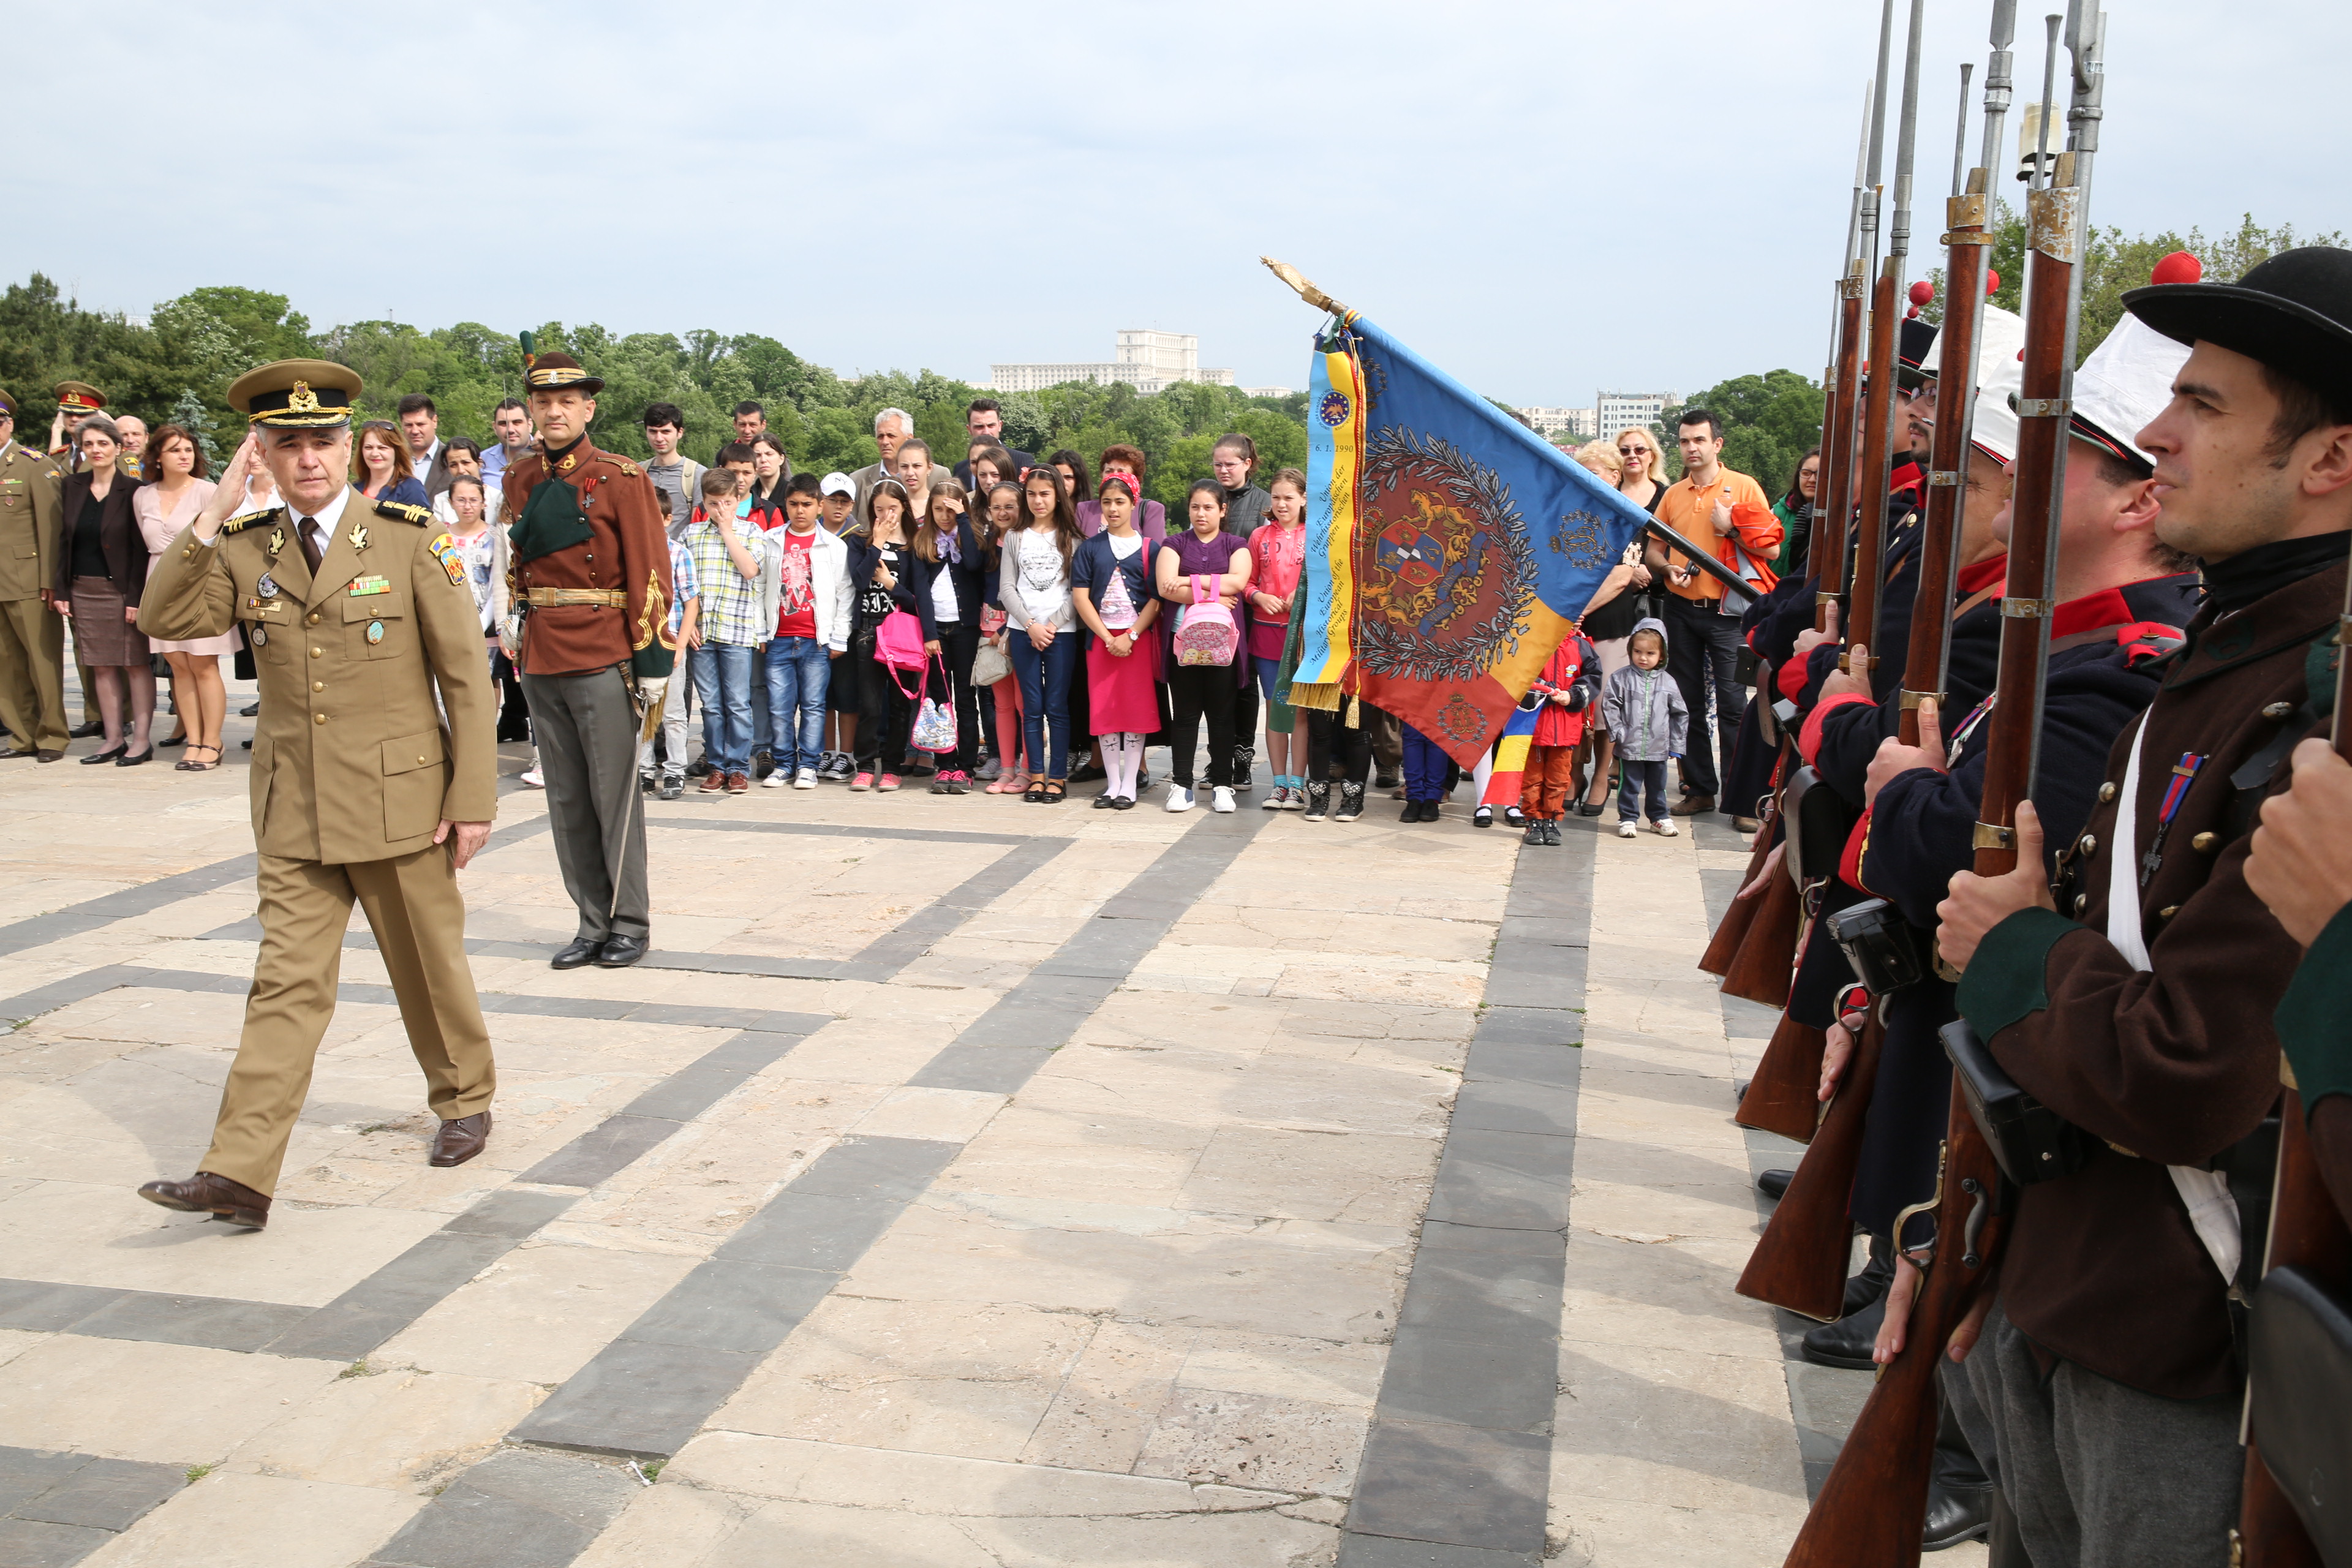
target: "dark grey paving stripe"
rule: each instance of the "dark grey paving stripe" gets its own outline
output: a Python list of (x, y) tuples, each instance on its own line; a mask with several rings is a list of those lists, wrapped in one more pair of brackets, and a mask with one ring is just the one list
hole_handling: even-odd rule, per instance
[(972, 830), (941, 829), (783, 821), (734, 821), (667, 815), (648, 817), (648, 826), (656, 828), (780, 834), (793, 836), (890, 839), (981, 844), (1017, 845), (1032, 841), (1030, 836)]
[[(1775, 1308), (1774, 1321), (1783, 1345), (1785, 1379), (1809, 1497), (1817, 1495), (1873, 1383), (1873, 1373), (1819, 1366), (1803, 1359), (1801, 1348), (1804, 1333), (1818, 1325), (1811, 1320)], [(1718, 993), (1727, 1037), (1758, 1046), (1770, 1036), (1779, 1019), (1778, 1010)], [(1804, 1152), (1803, 1146), (1767, 1131), (1742, 1129), (1752, 1179), (1769, 1169), (1793, 1169)], [(1710, 931), (1722, 917), (1740, 882), (1738, 870), (1701, 870), (1701, 893)], [(1690, 818), (1698, 848), (1738, 852), (1746, 850), (1745, 840), (1717, 817)], [(1759, 1221), (1769, 1219), (1774, 1201), (1750, 1189)]]
[[(0, 926), (0, 957), (75, 936), (239, 882), (249, 882), (257, 871), (257, 856), (249, 853), (123, 889), (53, 911)], [(494, 830), (486, 848), (500, 848), (548, 830), (548, 820), (542, 816)]]
[(357, 1568), (410, 1568), (415, 1564), (439, 1564), (456, 1568), (537, 1568), (570, 1563), (620, 1513), (642, 1485), (626, 1468), (588, 1463), (551, 1453), (507, 1448), (471, 1467), (452, 1481), (384, 1547)]
[(1234, 862), (1272, 814), (1252, 810), (1202, 818), (1168, 847), (1130, 884), (1141, 896), (1118, 895), (908, 1080), (911, 1086), (1014, 1094)]
[(100, 1458), (69, 1451), (0, 1447), (0, 1563), (27, 1568), (66, 1568), (98, 1550), (189, 1483), (184, 1469), (171, 1465)]
[(1571, 831), (1559, 850), (1521, 849), (1490, 972), (1386, 1366), (1341, 1544), (1339, 1568), (1500, 1568), (1542, 1563), (1573, 1159), (1595, 834)]
[[(609, 1490), (612, 1470), (566, 1454), (663, 1459), (680, 1449), (961, 1150), (961, 1144), (934, 1140), (850, 1137), (823, 1154), (509, 1435), (508, 1442), (543, 1449), (530, 1468), (509, 1464), (510, 1448), (465, 1473), (360, 1568), (466, 1568), (509, 1561), (561, 1568), (587, 1545), (576, 1530), (551, 1529), (547, 1545), (524, 1559), (483, 1556), (470, 1522), (479, 1518), (519, 1530), (557, 1501), (583, 1492), (615, 1518), (627, 1498)], [(1055, 957), (1074, 965), (1101, 964), (1101, 954), (1129, 954), (1117, 974), (1070, 976), (1042, 964), (934, 1059), (933, 1066), (962, 1048), (1010, 1003), (1040, 1003), (1038, 1028), (1059, 1029), (1061, 1038), (1111, 988), (1249, 843), (1268, 813), (1201, 818), (1129, 885), (1152, 889), (1148, 898), (1115, 900), (1119, 913), (1098, 940), (1073, 937)], [(1025, 1047), (959, 1059), (993, 1071), (992, 1082), (1024, 1082), (1043, 1057)], [(497, 1502), (471, 1479), (498, 1465)]]

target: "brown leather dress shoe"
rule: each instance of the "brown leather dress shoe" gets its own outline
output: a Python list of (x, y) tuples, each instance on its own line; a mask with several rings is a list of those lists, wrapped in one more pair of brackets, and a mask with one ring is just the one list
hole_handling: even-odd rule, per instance
[(211, 1173), (200, 1172), (185, 1182), (152, 1181), (138, 1188), (139, 1196), (163, 1207), (184, 1212), (206, 1212), (236, 1225), (260, 1230), (267, 1225), (271, 1198), (227, 1178)]
[(462, 1118), (442, 1121), (433, 1143), (428, 1163), (436, 1167), (450, 1167), (464, 1163), (481, 1152), (486, 1146), (491, 1125), (491, 1114), (486, 1110)]
[(1717, 804), (1715, 796), (1693, 793), (1685, 795), (1672, 807), (1670, 815), (1676, 816), (1690, 816), (1710, 813), (1716, 809)]

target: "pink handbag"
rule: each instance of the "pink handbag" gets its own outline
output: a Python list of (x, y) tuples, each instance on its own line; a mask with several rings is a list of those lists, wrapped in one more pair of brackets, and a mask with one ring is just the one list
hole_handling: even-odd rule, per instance
[(1215, 578), (1195, 574), (1191, 578), (1194, 601), (1182, 607), (1173, 641), (1177, 663), (1187, 666), (1224, 666), (1232, 664), (1238, 649), (1239, 632), (1232, 611), (1218, 602)]
[(903, 610), (894, 610), (880, 622), (876, 631), (875, 647), (876, 658), (887, 668), (902, 671), (920, 671), (926, 668), (928, 658), (919, 616)]

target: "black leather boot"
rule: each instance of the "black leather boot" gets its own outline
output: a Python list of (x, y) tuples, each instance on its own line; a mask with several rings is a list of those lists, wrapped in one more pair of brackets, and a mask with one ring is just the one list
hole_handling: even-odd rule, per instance
[(1994, 1492), (1992, 1482), (1969, 1444), (1949, 1399), (1940, 1399), (1939, 1421), (1922, 1542), (1923, 1552), (1938, 1552), (1972, 1540), (1983, 1539), (1990, 1532)]
[(1891, 1284), (1893, 1275), (1892, 1254), (1887, 1243), (1873, 1237), (1864, 1270), (1849, 1279), (1843, 1303), (1844, 1313), (1851, 1314), (1883, 1298)]

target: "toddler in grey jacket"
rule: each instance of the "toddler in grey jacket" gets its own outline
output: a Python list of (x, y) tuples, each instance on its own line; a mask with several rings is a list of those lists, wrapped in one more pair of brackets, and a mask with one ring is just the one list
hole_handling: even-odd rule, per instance
[(1602, 719), (1616, 745), (1621, 769), (1619, 837), (1633, 837), (1644, 804), (1654, 831), (1667, 837), (1676, 836), (1664, 795), (1666, 762), (1684, 753), (1689, 718), (1687, 707), (1677, 686), (1665, 670), (1667, 632), (1663, 621), (1647, 616), (1637, 623), (1628, 640), (1629, 665), (1610, 674), (1602, 696)]

